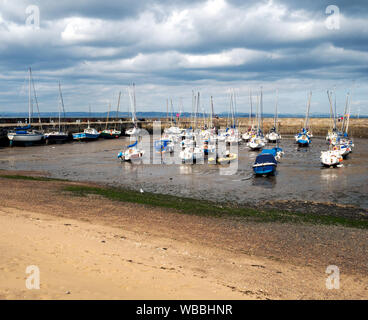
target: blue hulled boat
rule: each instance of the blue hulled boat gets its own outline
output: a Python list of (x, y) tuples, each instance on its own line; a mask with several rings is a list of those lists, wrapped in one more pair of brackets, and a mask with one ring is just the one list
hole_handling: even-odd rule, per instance
[(275, 173), (277, 166), (277, 159), (278, 159), (282, 156), (283, 152), (281, 148), (277, 147), (270, 149), (264, 149), (256, 158), (255, 162), (253, 166), (253, 170), (256, 175), (270, 175)]
[(304, 147), (308, 147), (311, 142), (311, 138), (309, 133), (304, 127), (301, 132), (295, 136), (296, 141), (299, 146)]
[(99, 138), (100, 134), (96, 129), (92, 128), (88, 128), (83, 131), (85, 132), (75, 133), (73, 135), (73, 139), (76, 140), (96, 140)]
[(255, 162), (253, 166), (253, 170), (256, 175), (267, 175), (274, 174), (276, 170), (277, 166), (277, 162), (275, 158), (272, 154), (266, 154), (260, 153), (256, 158)]

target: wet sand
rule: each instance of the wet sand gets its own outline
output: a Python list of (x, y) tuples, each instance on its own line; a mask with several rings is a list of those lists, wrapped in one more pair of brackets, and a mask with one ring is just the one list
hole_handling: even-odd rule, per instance
[(320, 151), (328, 149), (325, 140), (320, 138), (314, 138), (310, 148), (298, 148), (292, 138), (283, 137), (281, 144), (285, 154), (278, 166), (276, 176), (256, 178), (252, 172), (252, 165), (258, 152), (251, 152), (243, 143), (239, 147), (239, 166), (235, 175), (220, 175), (220, 167), (206, 164), (200, 165), (170, 164), (165, 165), (121, 163), (117, 158), (117, 154), (128, 141), (128, 137), (117, 140), (103, 140), (87, 143), (68, 143), (64, 145), (58, 145), (6, 148), (0, 149), (0, 169), (9, 170), (28, 170), (41, 171), (52, 177), (81, 181), (99, 182), (106, 185), (127, 187), (136, 190), (142, 188), (147, 191), (210, 200), (263, 206), (266, 201), (272, 201), (274, 205), (283, 206), (286, 199), (290, 202), (285, 207), (292, 205), (296, 209), (304, 210), (304, 201), (319, 203), (334, 203), (368, 209), (368, 188), (366, 176), (368, 169), (368, 139), (355, 139), (355, 150), (344, 163), (344, 168), (322, 168), (320, 164)]
[[(330, 226), (302, 225), (271, 223), (253, 223), (234, 218), (213, 218), (179, 214), (174, 211), (128, 203), (116, 202), (95, 196), (79, 197), (62, 191), (63, 186), (77, 183), (69, 182), (12, 180), (0, 178), (0, 242), (1, 246), (0, 275), (0, 297), (20, 299), (81, 299), (101, 298), (146, 299), (150, 298), (195, 299), (368, 299), (368, 257), (367, 230)], [(25, 268), (29, 265), (36, 265), (40, 268), (41, 290), (26, 290), (25, 285)], [(327, 290), (325, 284), (327, 276), (326, 267), (332, 264), (340, 268), (340, 290)]]

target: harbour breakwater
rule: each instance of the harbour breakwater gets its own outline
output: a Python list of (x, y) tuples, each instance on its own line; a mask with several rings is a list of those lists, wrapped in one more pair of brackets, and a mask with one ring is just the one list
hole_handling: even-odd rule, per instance
[[(115, 128), (124, 134), (125, 130), (133, 126), (130, 119), (126, 118), (117, 120), (113, 120), (106, 122), (106, 119), (98, 118), (85, 118), (76, 120), (72, 118), (62, 121), (60, 125), (71, 134), (82, 131), (89, 125), (99, 131), (109, 128)], [(292, 135), (298, 132), (304, 125), (304, 118), (280, 118), (277, 122), (278, 129), (281, 135)], [(355, 119), (350, 119), (349, 128), (349, 136), (357, 138), (368, 138), (368, 119)], [(311, 118), (309, 121), (309, 126), (314, 136), (325, 136), (332, 126), (331, 120), (327, 118)], [(139, 127), (145, 129), (152, 134), (154, 121), (161, 121), (162, 129), (175, 125), (170, 119), (164, 118), (150, 118), (148, 119), (139, 119), (137, 122)], [(22, 121), (24, 126), (24, 118), (20, 119), (10, 118), (2, 118), (0, 121), (0, 136), (4, 137), (7, 131), (19, 126)], [(41, 118), (41, 122), (32, 123), (32, 126), (37, 129), (52, 130), (58, 130), (58, 119), (46, 118)], [(176, 125), (186, 128), (193, 127), (202, 128), (209, 120), (198, 117), (196, 123), (189, 118), (185, 118), (178, 121)], [(239, 118), (235, 121), (242, 132), (247, 130), (251, 124), (249, 118)], [(218, 118), (213, 120), (215, 126), (219, 128), (225, 128), (231, 125), (230, 120), (226, 118)], [(274, 118), (265, 118), (263, 121), (263, 129), (265, 133), (274, 126)], [(337, 126), (340, 127), (341, 123), (337, 121)]]

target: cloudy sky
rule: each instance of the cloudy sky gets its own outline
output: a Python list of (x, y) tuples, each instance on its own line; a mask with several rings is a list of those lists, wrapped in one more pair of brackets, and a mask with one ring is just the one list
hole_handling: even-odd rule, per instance
[[(313, 92), (311, 112), (328, 113), (329, 108), (326, 90), (336, 88), (337, 105), (342, 112), (347, 92), (352, 92), (352, 113), (368, 114), (368, 1), (340, 1), (244, 0), (172, 1), (78, 0), (53, 1), (39, 0), (0, 0), (0, 111), (27, 111), (27, 68), (32, 67), (41, 111), (56, 111), (58, 107), (58, 81), (61, 82), (67, 111), (87, 111), (90, 103), (93, 111), (106, 111), (109, 103), (116, 107), (118, 92), (122, 91), (121, 109), (128, 110), (127, 86), (132, 82), (136, 83), (137, 111), (166, 111), (166, 98), (172, 98), (176, 110), (181, 98), (186, 112), (191, 110), (191, 92), (198, 89), (202, 94), (201, 107), (209, 109), (209, 97), (213, 95), (216, 112), (227, 111), (229, 103), (229, 90), (234, 89), (237, 95), (237, 109), (241, 112), (249, 112), (249, 89), (255, 94), (263, 87), (265, 112), (273, 112), (276, 89), (279, 96), (279, 111), (285, 113), (304, 113), (309, 89)], [(34, 5), (39, 9), (39, 29), (33, 23), (32, 14)], [(326, 15), (326, 7), (335, 4), (340, 10)]]

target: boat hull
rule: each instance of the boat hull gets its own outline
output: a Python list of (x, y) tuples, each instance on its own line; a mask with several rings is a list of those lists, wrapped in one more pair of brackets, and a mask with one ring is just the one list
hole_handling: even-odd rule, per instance
[(89, 141), (96, 140), (98, 139), (100, 135), (98, 134), (81, 133), (77, 133), (73, 134), (73, 140), (78, 140)]
[(303, 147), (308, 147), (310, 143), (310, 141), (306, 140), (298, 140), (297, 142), (298, 146)]
[(67, 141), (69, 137), (67, 134), (48, 134), (50, 135), (45, 135), (46, 144), (47, 143), (62, 143)]
[(31, 145), (36, 143), (40, 143), (44, 141), (44, 135), (39, 133), (8, 133), (7, 138), (8, 136), (10, 146), (13, 146), (14, 144), (27, 145)]
[(100, 137), (104, 139), (117, 139), (121, 136), (120, 135), (119, 133), (111, 133), (101, 132)]
[(261, 166), (253, 167), (253, 170), (256, 175), (271, 175), (275, 174), (276, 169), (276, 165), (263, 165)]

